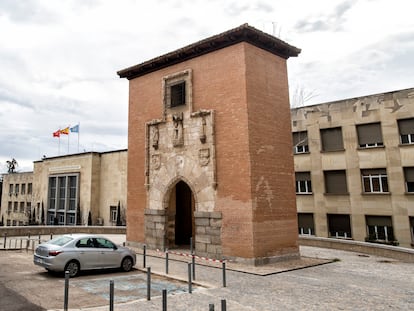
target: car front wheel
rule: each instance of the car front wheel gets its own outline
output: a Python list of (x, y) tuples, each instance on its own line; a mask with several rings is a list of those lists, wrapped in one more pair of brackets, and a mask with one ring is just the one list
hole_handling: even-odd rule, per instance
[(123, 259), (121, 265), (121, 269), (125, 272), (127, 272), (131, 270), (133, 265), (133, 262), (131, 258), (129, 257), (127, 257)]
[(77, 276), (80, 270), (80, 266), (78, 262), (76, 261), (70, 261), (70, 262), (66, 264), (65, 268), (66, 269), (64, 270), (69, 272), (69, 277), (73, 277)]

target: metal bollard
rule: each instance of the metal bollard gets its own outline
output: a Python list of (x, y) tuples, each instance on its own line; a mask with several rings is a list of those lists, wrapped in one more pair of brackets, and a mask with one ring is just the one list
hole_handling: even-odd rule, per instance
[(167, 311), (167, 291), (168, 290), (164, 289), (162, 291), (162, 309), (163, 311)]
[(151, 300), (151, 267), (148, 267), (147, 270), (147, 299), (148, 301)]
[(50, 240), (54, 239), (53, 238), (53, 233), (51, 233), (50, 236)]
[(146, 245), (143, 245), (143, 268), (146, 268)]
[(221, 301), (221, 311), (226, 311), (226, 301), (227, 300), (223, 299)]
[(209, 304), (209, 311), (214, 311), (214, 304)]
[(38, 243), (41, 244), (41, 235), (39, 233), (38, 239)]
[(223, 283), (223, 287), (226, 287), (226, 265), (224, 261), (222, 264), (222, 275)]
[(66, 311), (68, 310), (68, 306), (69, 290), (69, 271), (65, 271), (65, 276), (64, 299), (64, 311)]
[(168, 247), (166, 250), (165, 256), (166, 254), (165, 269), (167, 275), (169, 271), (168, 272), (169, 268), (168, 270), (169, 266), (169, 258)]
[(4, 236), (4, 244), (3, 247), (4, 245), (4, 249), (6, 249), (7, 235), (7, 233), (5, 233)]
[(195, 280), (196, 280), (195, 273), (195, 257), (196, 256), (192, 255), (192, 279)]
[(20, 239), (20, 249), (21, 251), (23, 249), (22, 244), (23, 246), (23, 241), (24, 240)]
[(112, 280), (110, 280), (110, 311), (113, 311), (114, 309), (114, 281)]
[(191, 265), (193, 264), (189, 263), (188, 264), (188, 290), (191, 295), (192, 291), (192, 286), (191, 271)]

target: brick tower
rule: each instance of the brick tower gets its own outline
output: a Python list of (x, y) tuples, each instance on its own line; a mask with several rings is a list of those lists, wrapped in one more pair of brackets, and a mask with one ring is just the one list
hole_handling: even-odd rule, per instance
[(257, 265), (299, 256), (294, 180), (291, 127), (286, 60), (301, 53), (299, 49), (248, 25), (244, 25), (134, 66), (119, 71), (118, 76), (129, 79), (128, 181), (127, 240), (130, 245), (146, 244), (149, 248), (180, 247), (189, 244), (192, 236), (196, 255), (237, 260)]

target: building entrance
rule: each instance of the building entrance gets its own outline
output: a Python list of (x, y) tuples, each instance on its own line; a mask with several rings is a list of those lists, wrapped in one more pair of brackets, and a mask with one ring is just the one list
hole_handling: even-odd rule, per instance
[(175, 187), (175, 207), (176, 211), (175, 216), (175, 244), (180, 246), (183, 245), (190, 245), (190, 238), (194, 236), (195, 231), (194, 218), (194, 198), (191, 190), (189, 186), (184, 182), (180, 180)]

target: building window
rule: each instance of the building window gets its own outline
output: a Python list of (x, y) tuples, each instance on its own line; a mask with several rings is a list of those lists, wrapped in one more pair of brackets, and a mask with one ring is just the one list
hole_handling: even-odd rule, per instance
[(361, 171), (363, 186), (363, 192), (368, 193), (380, 193), (389, 192), (388, 187), (387, 174), (385, 169), (363, 169)]
[(77, 177), (75, 176), (70, 176), (68, 177), (69, 195), (69, 210), (74, 211), (75, 211), (76, 207), (77, 193)]
[[(76, 224), (77, 211), (76, 208), (79, 196), (79, 174), (71, 174), (69, 175), (64, 175), (50, 176), (49, 179), (48, 215), (47, 219), (49, 224), (54, 224), (65, 225), (65, 218), (68, 224)], [(71, 216), (74, 216), (73, 221), (72, 220)]]
[(15, 187), (15, 195), (17, 196), (19, 193), (19, 184), (16, 184)]
[(391, 216), (366, 216), (367, 233), (368, 237), (365, 239), (370, 242), (390, 242), (395, 241), (393, 229)]
[(360, 148), (368, 148), (379, 147), (383, 146), (383, 142), (380, 123), (373, 123), (371, 124), (365, 124), (357, 125), (357, 129), (358, 143)]
[(117, 206), (110, 206), (110, 220), (113, 224), (116, 223), (117, 219)]
[(293, 152), (294, 154), (307, 153), (309, 152), (308, 140), (307, 131), (302, 131), (300, 132), (294, 132), (293, 135)]
[(311, 213), (298, 213), (298, 224), (299, 234), (304, 235), (315, 235), (314, 222), (313, 214)]
[(164, 105), (166, 110), (173, 109), (179, 107), (184, 106), (188, 107), (191, 112), (192, 92), (191, 93), (192, 85), (192, 70), (185, 70), (180, 72), (167, 76), (163, 78), (163, 97)]
[(312, 192), (311, 177), (310, 172), (295, 172), (296, 186), (296, 193), (299, 194), (311, 194)]
[(13, 193), (13, 184), (10, 184), (9, 187), (9, 195), (12, 195)]
[(76, 218), (75, 214), (69, 214), (67, 217), (67, 225), (75, 225), (75, 216)]
[(405, 167), (404, 170), (405, 181), (406, 191), (408, 193), (414, 193), (414, 167)]
[(20, 202), (20, 207), (19, 211), (20, 213), (24, 213), (25, 211), (25, 202)]
[(18, 212), (18, 202), (14, 202), (14, 206), (13, 210), (14, 212)]
[(170, 86), (171, 97), (170, 100), (170, 106), (171, 108), (186, 104), (186, 85), (185, 81), (183, 81), (176, 84)]
[(345, 170), (334, 170), (332, 171), (324, 171), (325, 189), (326, 194), (348, 194), (347, 183), (346, 178), (346, 174)]
[(22, 184), (21, 187), (21, 194), (25, 194), (26, 190), (26, 184)]
[(409, 217), (410, 227), (411, 237), (412, 245), (414, 245), (414, 217)]
[(61, 210), (65, 210), (66, 197), (67, 183), (66, 176), (60, 176), (62, 177), (58, 177), (58, 192), (59, 190), (58, 199), (58, 209)]
[(32, 194), (32, 183), (28, 183), (28, 189), (27, 193), (30, 194)]
[(329, 214), (327, 215), (328, 221), (328, 225), (329, 235), (330, 237), (341, 238), (350, 238), (352, 237), (351, 233), (350, 216), (345, 214), (344, 215), (338, 214)]
[(29, 216), (31, 212), (31, 202), (27, 202), (26, 205), (26, 212)]
[(410, 118), (412, 119), (406, 119), (398, 120), (398, 125), (400, 136), (400, 140), (401, 144), (414, 144), (414, 118)]
[(12, 210), (13, 206), (11, 201), (8, 201), (8, 211), (9, 213), (13, 211)]
[(338, 128), (334, 128), (322, 129), (320, 130), (322, 149), (322, 151), (326, 152), (344, 150), (343, 144), (342, 131), (341, 127), (336, 127)]

